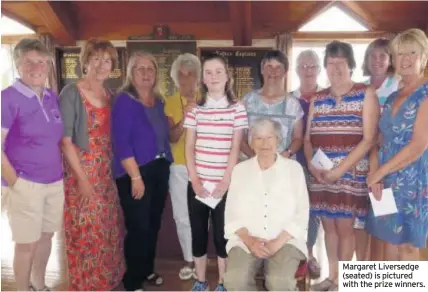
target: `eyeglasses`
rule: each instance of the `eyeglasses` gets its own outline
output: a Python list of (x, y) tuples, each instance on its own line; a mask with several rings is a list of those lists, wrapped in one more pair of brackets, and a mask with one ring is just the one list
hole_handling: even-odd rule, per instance
[(150, 67), (135, 67), (134, 70), (135, 70), (140, 74), (145, 74), (154, 75), (156, 70), (154, 69), (156, 68)]
[(300, 68), (304, 70), (318, 70), (319, 66), (320, 65), (307, 64), (303, 64), (305, 65), (299, 65), (299, 69)]

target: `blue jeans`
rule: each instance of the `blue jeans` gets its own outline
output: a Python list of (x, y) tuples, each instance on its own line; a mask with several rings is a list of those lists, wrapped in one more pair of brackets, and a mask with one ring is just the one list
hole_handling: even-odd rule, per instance
[(310, 214), (308, 227), (307, 244), (308, 249), (312, 249), (315, 244), (318, 234), (319, 226), (320, 228), (320, 218), (317, 216)]
[[(316, 216), (311, 213), (310, 214), (308, 226), (307, 243), (307, 245), (308, 249), (312, 249), (315, 244), (318, 235), (318, 231), (320, 226), (320, 217)], [(307, 186), (309, 183), (309, 172), (307, 168), (303, 166), (303, 168), (305, 174)]]

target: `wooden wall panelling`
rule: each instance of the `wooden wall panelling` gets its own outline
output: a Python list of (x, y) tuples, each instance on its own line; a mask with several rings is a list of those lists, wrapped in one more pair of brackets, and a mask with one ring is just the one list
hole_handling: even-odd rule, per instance
[(252, 6), (251, 2), (247, 1), (248, 2), (240, 1), (242, 2), (228, 1), (229, 7), (230, 21), (232, 29), (233, 38), (234, 46), (252, 46)]

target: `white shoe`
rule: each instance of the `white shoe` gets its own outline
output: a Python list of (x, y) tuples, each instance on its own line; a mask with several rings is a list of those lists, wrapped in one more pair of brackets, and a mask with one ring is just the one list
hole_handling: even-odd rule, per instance
[(179, 278), (182, 280), (188, 280), (192, 278), (193, 277), (194, 279), (196, 274), (195, 272), (195, 268), (191, 268), (191, 267), (187, 265), (180, 269), (179, 276)]

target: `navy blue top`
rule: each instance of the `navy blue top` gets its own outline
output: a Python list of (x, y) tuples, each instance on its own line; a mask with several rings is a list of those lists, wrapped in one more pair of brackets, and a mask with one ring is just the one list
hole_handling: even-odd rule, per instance
[[(310, 102), (302, 98), (299, 98), (299, 101), (304, 114), (302, 119), (303, 125), (303, 135), (305, 135), (306, 131), (308, 116), (310, 104)], [(297, 151), (296, 156), (296, 160), (303, 166), (301, 167), (307, 168), (307, 162), (306, 158), (304, 154), (304, 148), (303, 146)]]
[[(120, 93), (116, 98), (112, 109), (111, 120), (112, 126), (111, 126), (113, 153), (113, 172), (115, 179), (126, 174), (126, 170), (122, 166), (121, 161), (130, 157), (134, 157), (138, 165), (141, 166), (154, 160), (159, 153), (158, 138), (163, 136), (164, 151), (168, 160), (173, 162), (169, 141), (169, 128), (167, 119), (164, 113), (164, 104), (160, 100), (156, 100), (155, 108), (158, 110), (158, 122), (156, 131), (146, 114), (147, 107), (127, 93)], [(160, 131), (164, 131), (164, 135), (156, 135)]]

